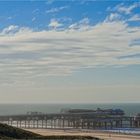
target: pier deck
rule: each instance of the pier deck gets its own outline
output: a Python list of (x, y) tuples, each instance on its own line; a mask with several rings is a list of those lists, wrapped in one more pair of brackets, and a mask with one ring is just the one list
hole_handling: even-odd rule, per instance
[(135, 118), (136, 117), (132, 117), (120, 115), (112, 115), (114, 116), (105, 115), (90, 113), (58, 113), (54, 114), (26, 114), (14, 115), (0, 116), (0, 122), (2, 123), (6, 123), (6, 124), (22, 128), (43, 128), (43, 129), (48, 128), (57, 129), (55, 128), (64, 129), (104, 129), (123, 128), (139, 128), (140, 126), (140, 120)]

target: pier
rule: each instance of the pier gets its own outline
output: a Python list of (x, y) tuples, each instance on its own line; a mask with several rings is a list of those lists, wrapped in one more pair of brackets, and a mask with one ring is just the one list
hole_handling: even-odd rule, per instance
[(45, 129), (49, 128), (50, 129), (104, 129), (123, 128), (140, 128), (140, 115), (129, 117), (131, 116), (125, 116), (123, 112), (120, 112), (122, 111), (116, 113), (112, 111), (102, 111), (98, 109), (98, 111), (94, 112), (96, 111), (75, 110), (63, 111), (59, 113), (43, 114), (44, 113), (33, 112), (25, 114), (13, 115), (8, 115), (0, 116), (0, 122), (3, 123), (13, 126), (21, 128), (32, 128), (36, 129), (38, 128)]

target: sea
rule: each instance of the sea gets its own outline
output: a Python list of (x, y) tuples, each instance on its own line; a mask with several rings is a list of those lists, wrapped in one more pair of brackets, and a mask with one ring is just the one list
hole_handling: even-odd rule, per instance
[(140, 103), (102, 103), (94, 104), (96, 103), (90, 104), (57, 104), (33, 104), (30, 103), (26, 104), (0, 104), (0, 115), (11, 115), (26, 114), (28, 112), (33, 112), (50, 113), (58, 113), (63, 109), (93, 109), (93, 110), (98, 108), (105, 109), (120, 109), (124, 110), (125, 114), (125, 115), (129, 116), (133, 116), (140, 112)]

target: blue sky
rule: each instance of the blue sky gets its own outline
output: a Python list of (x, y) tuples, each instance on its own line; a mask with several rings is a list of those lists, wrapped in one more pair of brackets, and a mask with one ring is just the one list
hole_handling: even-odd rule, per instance
[[(36, 29), (45, 29), (49, 26), (47, 26), (52, 18), (56, 18), (58, 20), (65, 22), (64, 27), (68, 27), (71, 23), (76, 22), (83, 19), (84, 18), (89, 18), (90, 20), (90, 24), (94, 25), (105, 20), (105, 18), (111, 13), (109, 12), (115, 13), (115, 6), (123, 3), (123, 1), (83, 1), (75, 0), (77, 1), (72, 1), (68, 0), (70, 1), (53, 1), (49, 3), (50, 2), (44, 1), (20, 1), (8, 2), (10, 1), (3, 2), (1, 1), (0, 9), (1, 13), (0, 15), (2, 24), (0, 26), (2, 30), (5, 27), (9, 26), (12, 24), (22, 26), (27, 26)], [(139, 7), (137, 7), (132, 9), (132, 13), (126, 14), (122, 11), (122, 18), (128, 18), (132, 16), (132, 14), (137, 14), (139, 11)], [(126, 1), (124, 5), (128, 7), (135, 3), (133, 2), (135, 1), (129, 2), (131, 1)], [(133, 24), (134, 25), (137, 23)]]
[(0, 74), (1, 102), (27, 102), (40, 102), (44, 103), (53, 102), (74, 102), (78, 103), (113, 102), (139, 102), (140, 97), (139, 93), (140, 77), (139, 71), (140, 71), (140, 1), (93, 1), (81, 0), (57, 1), (53, 0), (45, 1), (39, 1), (31, 0), (29, 1), (0, 1)]

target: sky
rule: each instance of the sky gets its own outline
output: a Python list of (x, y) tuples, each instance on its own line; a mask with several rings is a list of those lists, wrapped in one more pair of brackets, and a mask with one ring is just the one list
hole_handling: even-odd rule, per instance
[(45, 0), (40, 1), (34, 0), (18, 1), (0, 1), (0, 103), (117, 103), (140, 102), (140, 1), (114, 0), (115, 1), (107, 0), (94, 1), (82, 0)]

